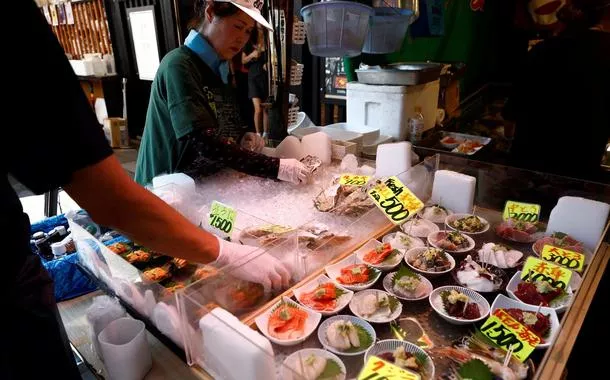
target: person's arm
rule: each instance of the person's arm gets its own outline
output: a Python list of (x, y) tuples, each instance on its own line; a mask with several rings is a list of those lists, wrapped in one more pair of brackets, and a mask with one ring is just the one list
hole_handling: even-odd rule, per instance
[(256, 59), (260, 56), (260, 52), (256, 49), (247, 55), (243, 52), (242, 53), (242, 64), (246, 65), (247, 64)]
[(200, 229), (156, 196), (131, 180), (114, 155), (97, 163), (74, 172), (71, 181), (63, 187), (79, 205), (88, 211), (92, 218), (98, 223), (124, 232), (135, 241), (153, 250), (195, 262), (206, 263), (216, 259), (219, 249), (218, 241), (214, 236)]

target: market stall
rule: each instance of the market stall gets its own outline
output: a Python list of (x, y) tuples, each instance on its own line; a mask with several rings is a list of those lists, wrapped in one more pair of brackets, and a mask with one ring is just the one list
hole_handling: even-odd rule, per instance
[[(261, 250), (292, 267), (293, 283), (278, 295), (265, 292), (262, 287), (239, 280), (239, 267), (210, 271), (200, 280), (192, 278), (172, 293), (162, 284), (146, 281), (144, 273), (80, 228), (73, 225), (79, 251), (87, 268), (186, 352), (188, 364), (198, 366), (218, 378), (240, 378), (245, 373), (258, 373), (254, 378), (297, 378), (305, 361), (332, 360), (348, 378), (357, 377), (372, 353), (395, 361), (390, 354), (400, 346), (415, 354), (422, 378), (437, 377), (458, 370), (459, 365), (477, 356), (472, 349), (460, 346), (476, 329), (483, 330), (489, 316), (499, 309), (517, 309), (544, 319), (545, 331), (524, 364), (512, 358), (508, 366), (516, 378), (533, 378), (549, 371), (562, 371), (563, 365), (549, 354), (555, 349), (554, 342), (567, 340), (579, 323), (574, 306), (587, 309), (586, 295), (594, 293), (609, 256), (602, 239), (608, 228), (607, 204), (610, 199), (610, 187), (441, 155), (431, 157), (397, 176), (422, 202), (443, 206), (423, 209), (415, 218), (394, 225), (374, 203), (355, 203), (362, 207), (330, 207), (354, 213), (320, 212), (320, 194), (327, 194), (341, 174), (367, 171), (375, 164), (363, 161), (348, 170), (337, 162), (319, 167), (313, 183), (302, 188), (224, 171), (197, 185), (197, 197), (191, 203), (206, 221), (213, 200), (232, 206), (238, 212), (230, 239), (262, 246)], [(562, 304), (539, 307), (520, 289), (520, 273), (530, 256), (550, 258), (543, 250), (546, 243), (584, 253), (585, 266), (581, 272), (572, 272)], [(507, 200), (540, 204), (540, 223), (513, 225), (502, 216)], [(303, 331), (287, 336), (270, 333), (268, 326), (278, 308), (287, 308), (280, 321), (296, 309), (305, 319)], [(339, 349), (329, 334), (332, 323), (349, 321), (358, 326), (363, 346)], [(328, 309), (311, 298), (325, 286), (341, 293)], [(468, 297), (461, 314), (445, 303), (453, 289)], [(496, 358), (482, 357), (495, 372), (503, 371), (504, 351), (498, 349)], [(376, 307), (366, 310), (372, 296), (386, 300), (389, 312), (379, 317)], [(441, 254), (437, 269), (424, 267), (420, 255)], [(413, 277), (418, 295), (408, 294), (398, 285)], [(446, 240), (451, 235), (461, 236), (460, 247), (452, 247)], [(463, 180), (442, 185), (446, 172)], [(463, 316), (470, 302), (477, 305), (476, 315)], [(568, 233), (572, 238), (545, 236), (557, 232)], [(362, 266), (344, 277), (343, 268)], [(333, 203), (341, 199), (336, 193), (330, 193)], [(237, 367), (229, 365), (237, 359), (244, 364)], [(471, 216), (452, 214), (452, 209)], [(358, 274), (367, 277), (358, 283)], [(573, 202), (582, 202), (575, 210)], [(325, 348), (321, 351), (300, 351)]]

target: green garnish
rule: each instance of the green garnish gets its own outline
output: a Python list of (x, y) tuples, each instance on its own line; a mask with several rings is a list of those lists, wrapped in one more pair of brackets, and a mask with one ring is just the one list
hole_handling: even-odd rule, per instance
[(352, 274), (356, 275), (357, 274), (361, 274), (362, 272), (360, 268), (361, 267), (355, 267), (351, 269)]
[(401, 278), (406, 277), (410, 277), (419, 279), (419, 276), (403, 264), (402, 263), (399, 269), (394, 275), (392, 279), (392, 284), (395, 285)]
[(319, 288), (321, 289), (317, 289), (314, 294), (314, 297), (318, 298), (322, 297), (326, 295), (326, 289), (324, 288)]
[(368, 331), (361, 326), (357, 324), (352, 324), (356, 330), (359, 339), (360, 345), (359, 347), (352, 347), (348, 349), (343, 351), (348, 353), (353, 352), (358, 352), (362, 351), (366, 348), (370, 347), (373, 343), (373, 340), (371, 336)]
[(485, 380), (493, 380), (493, 375), (489, 367), (479, 359), (472, 359), (461, 366), (458, 370), (459, 375), (462, 379)]
[(318, 377), (316, 380), (333, 379), (334, 379), (339, 375), (343, 373), (341, 368), (338, 363), (331, 359), (326, 359), (326, 365), (323, 371)]
[(279, 316), (281, 320), (286, 321), (290, 320), (292, 317), (291, 313), (287, 310), (285, 309), (280, 312)]
[(398, 249), (393, 249), (389, 255), (385, 258), (383, 262), (389, 262), (393, 261), (396, 257), (396, 256), (400, 254), (400, 251), (396, 250)]

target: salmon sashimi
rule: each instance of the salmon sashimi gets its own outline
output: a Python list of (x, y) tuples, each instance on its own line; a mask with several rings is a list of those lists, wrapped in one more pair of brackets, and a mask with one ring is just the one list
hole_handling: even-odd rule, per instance
[(324, 283), (326, 284), (321, 284), (312, 291), (301, 295), (300, 300), (304, 305), (319, 311), (331, 311), (335, 309), (337, 305), (337, 299), (340, 295), (334, 284), (330, 283)]
[(342, 284), (350, 285), (357, 284), (365, 283), (369, 281), (370, 268), (364, 264), (354, 264), (341, 269), (341, 276), (336, 279)]
[(297, 339), (303, 336), (306, 321), (308, 317), (306, 312), (294, 306), (286, 304), (281, 304), (278, 308), (273, 311), (269, 318), (268, 327), (269, 335), (277, 339), (286, 340), (293, 339)]
[(374, 249), (367, 253), (364, 257), (364, 261), (376, 265), (381, 263), (392, 253), (393, 249), (389, 243), (386, 243)]

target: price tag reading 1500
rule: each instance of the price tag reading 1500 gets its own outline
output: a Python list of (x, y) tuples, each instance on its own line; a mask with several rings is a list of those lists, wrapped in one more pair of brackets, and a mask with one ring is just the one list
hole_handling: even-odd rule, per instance
[(368, 193), (378, 207), (392, 223), (399, 225), (403, 223), (424, 207), (423, 202), (414, 195), (395, 175), (383, 181), (379, 181)]
[(368, 360), (365, 366), (357, 378), (359, 380), (411, 380), (420, 380), (421, 378), (419, 374), (406, 370), (394, 365), (375, 356), (371, 356)]
[(496, 344), (507, 351), (513, 349), (512, 354), (523, 363), (541, 341), (539, 337), (528, 328), (516, 320), (503, 309), (496, 309), (483, 325), (480, 330), (484, 335), (490, 339)]
[(213, 201), (209, 215), (209, 225), (229, 235), (233, 229), (236, 216), (236, 211), (232, 208), (221, 203), (216, 201)]

